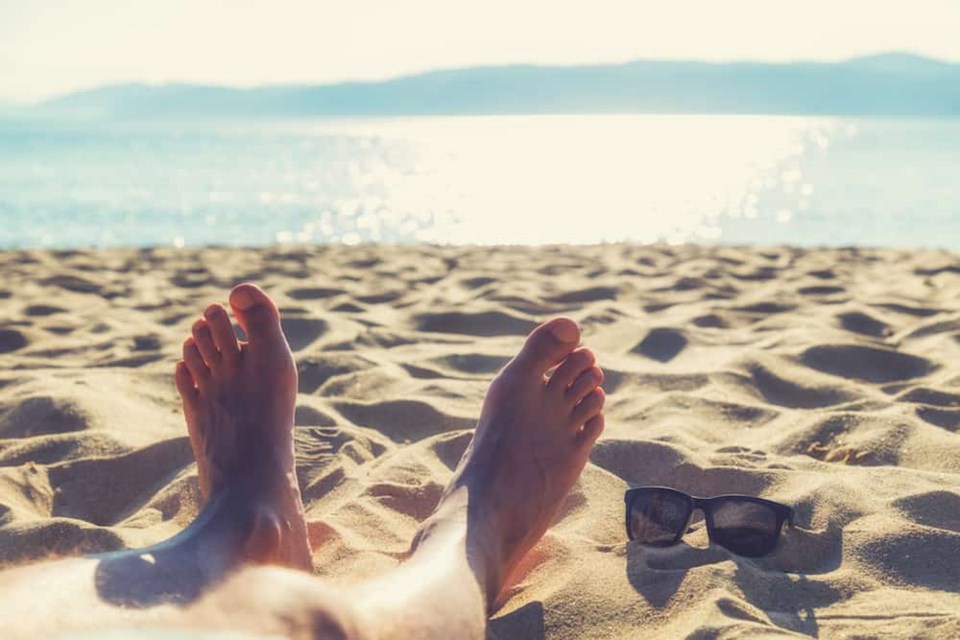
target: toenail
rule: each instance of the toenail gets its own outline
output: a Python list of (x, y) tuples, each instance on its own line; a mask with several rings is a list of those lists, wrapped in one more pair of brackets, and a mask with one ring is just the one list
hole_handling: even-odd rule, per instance
[(255, 304), (255, 300), (250, 291), (245, 288), (238, 288), (240, 289), (235, 289), (231, 297), (231, 303), (235, 306), (241, 309), (247, 309)]
[(215, 315), (217, 315), (223, 311), (222, 307), (218, 305), (211, 305), (207, 307), (204, 313), (205, 317), (209, 318)]
[(568, 343), (574, 342), (578, 340), (578, 331), (575, 324), (570, 322), (554, 322), (549, 328), (552, 334), (561, 342)]

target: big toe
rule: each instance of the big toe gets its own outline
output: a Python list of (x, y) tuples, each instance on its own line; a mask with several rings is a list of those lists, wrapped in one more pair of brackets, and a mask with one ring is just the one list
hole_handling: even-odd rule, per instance
[(237, 318), (238, 322), (246, 334), (249, 341), (254, 342), (277, 340), (284, 339), (280, 324), (280, 314), (276, 305), (262, 289), (250, 283), (245, 283), (234, 287), (229, 296), (229, 302)]
[(550, 368), (564, 360), (579, 343), (580, 337), (580, 329), (576, 322), (569, 318), (559, 317), (542, 324), (531, 332), (521, 350), (511, 364), (512, 367), (521, 367), (540, 375), (545, 374)]

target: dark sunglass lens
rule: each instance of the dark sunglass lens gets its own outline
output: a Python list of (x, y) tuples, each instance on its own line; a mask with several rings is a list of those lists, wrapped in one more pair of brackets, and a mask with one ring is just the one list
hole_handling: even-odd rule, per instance
[(639, 493), (632, 502), (629, 517), (630, 530), (634, 540), (653, 545), (666, 545), (675, 542), (685, 526), (690, 514), (690, 505), (682, 496), (666, 491), (650, 490)]
[(714, 502), (712, 511), (713, 529), (711, 539), (716, 543), (739, 555), (750, 557), (757, 557), (770, 553), (776, 545), (779, 535), (778, 518), (774, 510), (768, 506), (754, 502), (734, 499), (726, 499), (721, 501)]

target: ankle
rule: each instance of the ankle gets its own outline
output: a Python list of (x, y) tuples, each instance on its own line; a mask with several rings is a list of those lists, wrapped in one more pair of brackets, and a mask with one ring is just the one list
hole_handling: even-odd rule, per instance
[(468, 487), (456, 486), (446, 493), (434, 513), (422, 522), (414, 536), (409, 553), (411, 561), (451, 548), (459, 553), (466, 552), (470, 568), (485, 598), (487, 609), (492, 608), (500, 591), (504, 577), (500, 539), (492, 522), (468, 501)]

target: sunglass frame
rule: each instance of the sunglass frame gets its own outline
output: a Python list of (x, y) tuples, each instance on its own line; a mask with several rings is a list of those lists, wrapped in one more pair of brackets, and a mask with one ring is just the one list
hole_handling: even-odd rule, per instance
[(698, 509), (703, 513), (710, 541), (714, 542), (713, 504), (729, 499), (762, 505), (770, 509), (777, 517), (775, 529), (777, 538), (774, 545), (778, 542), (785, 522), (789, 526), (793, 526), (794, 514), (793, 508), (787, 505), (758, 497), (739, 494), (724, 494), (707, 498), (692, 495), (670, 487), (658, 486), (645, 486), (628, 489), (625, 493), (625, 522), (628, 538), (631, 542), (634, 538), (630, 524), (630, 513), (634, 502), (639, 495), (652, 490), (670, 493), (682, 498), (688, 504), (688, 511), (686, 521), (674, 538), (667, 542), (654, 543), (648, 542), (639, 542), (647, 546), (666, 547), (678, 544), (688, 530), (692, 522), (695, 513)]

